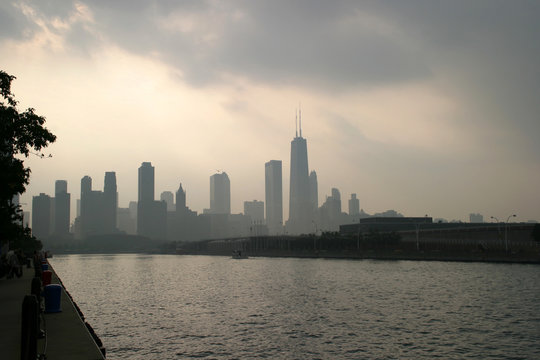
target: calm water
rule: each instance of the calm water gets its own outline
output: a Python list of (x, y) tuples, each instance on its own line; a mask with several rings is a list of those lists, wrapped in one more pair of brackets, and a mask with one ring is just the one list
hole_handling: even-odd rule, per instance
[(51, 263), (104, 343), (110, 359), (182, 359), (197, 358), (220, 359), (391, 359), (397, 358), (490, 359), (540, 359), (540, 265), (520, 265), (397, 261), (363, 261), (267, 258), (236, 260), (224, 257), (157, 255), (67, 255), (53, 257)]

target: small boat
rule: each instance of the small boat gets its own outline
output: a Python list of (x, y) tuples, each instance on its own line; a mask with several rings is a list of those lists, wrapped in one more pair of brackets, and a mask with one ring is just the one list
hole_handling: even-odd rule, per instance
[(240, 250), (233, 250), (232, 257), (234, 259), (247, 259), (248, 257), (247, 255)]

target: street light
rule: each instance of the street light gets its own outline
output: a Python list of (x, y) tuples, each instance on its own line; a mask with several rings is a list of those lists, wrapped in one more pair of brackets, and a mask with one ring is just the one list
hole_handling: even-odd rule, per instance
[(505, 224), (505, 242), (506, 252), (508, 253), (509, 248), (508, 245), (508, 223), (510, 218), (512, 217), (516, 217), (518, 215), (514, 214), (509, 216), (508, 217)]

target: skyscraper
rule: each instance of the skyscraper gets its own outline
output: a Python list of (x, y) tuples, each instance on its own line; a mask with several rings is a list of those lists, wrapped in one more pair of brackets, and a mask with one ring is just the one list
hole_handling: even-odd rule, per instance
[(270, 234), (278, 234), (282, 232), (283, 224), (282, 185), (282, 160), (271, 160), (265, 164), (265, 191), (266, 213), (266, 221)]
[(299, 118), (300, 124), (300, 133), (298, 137), (298, 131), (291, 143), (290, 183), (289, 219), (287, 224), (288, 232), (297, 234), (304, 233), (309, 233), (312, 226), (311, 221), (312, 216), (308, 170), (307, 141), (302, 137), (301, 118), (301, 111)]
[(104, 191), (92, 190), (92, 179), (88, 176), (84, 176), (81, 181), (80, 217), (79, 222), (80, 226), (78, 236), (85, 238), (96, 235), (111, 234), (117, 232), (117, 197), (116, 178), (114, 172), (105, 172)]
[(167, 206), (164, 201), (154, 201), (154, 168), (150, 162), (143, 162), (138, 171), (138, 192), (137, 215), (137, 234), (151, 238), (158, 239), (165, 239), (166, 235), (166, 228)]
[(117, 231), (117, 207), (118, 209), (116, 176), (115, 172), (105, 172), (104, 185), (103, 199), (104, 213), (104, 233), (113, 233)]
[(92, 179), (88, 176), (84, 176), (81, 180), (81, 190), (80, 213), (80, 226), (82, 239), (93, 235), (101, 234), (103, 230), (104, 215), (103, 206), (103, 193), (100, 191), (92, 191)]
[(317, 210), (319, 206), (318, 205), (318, 184), (317, 175), (315, 171), (314, 170), (310, 172), (309, 177), (310, 198), (310, 201), (312, 206), (312, 210)]
[(210, 209), (211, 213), (216, 214), (231, 214), (230, 203), (231, 196), (230, 193), (230, 181), (228, 175), (224, 172), (222, 173), (216, 173), (210, 177)]
[(186, 204), (186, 193), (184, 189), (182, 188), (182, 184), (180, 184), (178, 189), (176, 193), (176, 211), (178, 212), (185, 211), (187, 207)]
[(261, 201), (254, 200), (252, 201), (245, 201), (244, 204), (244, 215), (249, 216), (250, 216), (251, 220), (252, 223), (261, 224), (263, 223), (264, 219), (264, 203)]
[(58, 235), (65, 235), (69, 233), (70, 219), (70, 195), (67, 191), (67, 181), (63, 180), (57, 180), (55, 183), (55, 202), (54, 200), (55, 211), (54, 209), (55, 216), (54, 233)]
[(173, 211), (175, 210), (174, 201), (174, 196), (172, 192), (170, 191), (165, 191), (161, 193), (160, 198), (161, 201), (165, 201), (165, 202), (167, 205), (167, 211)]
[(331, 191), (332, 197), (334, 201), (334, 204), (336, 213), (340, 214), (341, 212), (341, 196), (339, 190), (336, 188), (332, 188)]
[(39, 196), (34, 196), (32, 202), (32, 235), (39, 239), (43, 239), (47, 238), (50, 234), (51, 210), (51, 197), (41, 192)]
[(154, 169), (150, 162), (143, 162), (138, 171), (138, 202), (149, 202), (154, 201), (154, 178), (155, 174)]
[(356, 193), (352, 193), (354, 194), (351, 194), (351, 199), (349, 199), (348, 203), (349, 211), (349, 215), (358, 215), (359, 213), (359, 201), (357, 198), (357, 197)]

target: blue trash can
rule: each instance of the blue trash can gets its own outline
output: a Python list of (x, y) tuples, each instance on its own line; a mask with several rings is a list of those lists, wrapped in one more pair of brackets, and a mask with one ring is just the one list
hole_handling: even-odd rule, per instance
[(61, 297), (62, 289), (61, 285), (57, 284), (52, 284), (44, 286), (45, 313), (52, 313), (61, 312)]
[(42, 271), (48, 270), (48, 265), (46, 262), (45, 264), (41, 264), (41, 267)]

